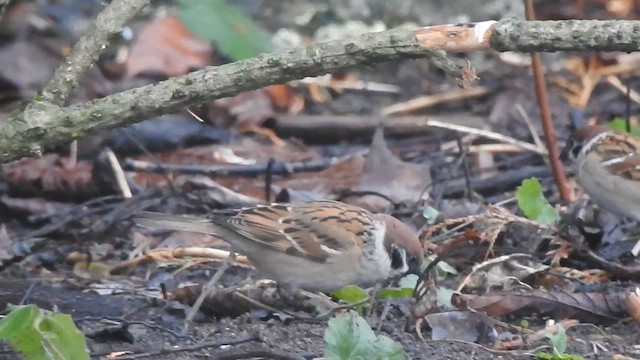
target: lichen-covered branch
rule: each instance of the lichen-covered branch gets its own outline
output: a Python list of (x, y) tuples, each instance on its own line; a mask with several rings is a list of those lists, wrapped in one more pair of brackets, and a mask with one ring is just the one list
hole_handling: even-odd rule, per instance
[(602, 51), (611, 52), (615, 51), (632, 52), (640, 50), (640, 21), (612, 20), (605, 21), (597, 20), (530, 21), (524, 21), (513, 19), (505, 19), (495, 24), (491, 38), (490, 46), (493, 50), (500, 51), (535, 52), (580, 51)]
[(112, 36), (121, 32), (125, 25), (151, 0), (113, 0), (96, 18), (92, 26), (88, 31), (76, 44), (61, 66), (59, 66), (41, 92), (43, 100), (59, 106), (63, 105), (78, 82), (80, 76), (93, 64), (97, 61), (100, 55), (107, 47)]
[(208, 67), (181, 77), (177, 77), (152, 85), (126, 91), (82, 104), (65, 107), (56, 107), (45, 101), (36, 102), (26, 111), (11, 121), (0, 123), (0, 162), (32, 154), (35, 146), (47, 148), (104, 130), (124, 126), (158, 115), (179, 111), (189, 106), (277, 83), (328, 73), (349, 67), (372, 65), (380, 62), (403, 58), (429, 57), (438, 61), (447, 72), (455, 74), (461, 68), (447, 59), (443, 51), (433, 48), (425, 48), (418, 44), (411, 30), (393, 30), (386, 32), (367, 34), (355, 39), (323, 43), (312, 47), (295, 49), (278, 54), (269, 54), (217, 67)]
[(464, 69), (447, 59), (445, 51), (469, 51), (493, 49), (500, 51), (556, 51), (560, 50), (639, 51), (640, 44), (640, 21), (603, 21), (589, 20), (557, 21), (536, 21), (528, 22), (509, 19), (469, 24), (443, 25), (410, 29), (399, 29), (363, 35), (357, 38), (328, 42), (275, 54), (269, 54), (217, 67), (210, 67), (152, 85), (126, 91), (82, 104), (59, 108), (44, 101), (36, 102), (26, 111), (7, 121), (0, 122), (0, 163), (33, 153), (34, 148), (47, 148), (104, 130), (125, 126), (158, 115), (175, 112), (200, 103), (277, 83), (329, 73), (351, 67), (372, 65), (403, 58), (428, 58), (432, 64), (459, 79), (464, 77)]

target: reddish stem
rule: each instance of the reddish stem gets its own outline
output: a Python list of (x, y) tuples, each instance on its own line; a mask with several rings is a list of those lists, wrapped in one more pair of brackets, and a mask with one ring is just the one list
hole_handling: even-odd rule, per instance
[[(549, 161), (551, 166), (554, 179), (559, 191), (560, 199), (564, 202), (570, 201), (572, 197), (571, 190), (565, 175), (563, 166), (560, 160), (560, 156), (553, 124), (546, 85), (544, 78), (544, 72), (541, 59), (539, 53), (531, 53), (532, 64), (536, 96), (541, 115), (546, 144), (549, 155)], [(533, 0), (525, 0), (526, 20), (530, 21), (535, 20), (535, 14), (533, 6)]]

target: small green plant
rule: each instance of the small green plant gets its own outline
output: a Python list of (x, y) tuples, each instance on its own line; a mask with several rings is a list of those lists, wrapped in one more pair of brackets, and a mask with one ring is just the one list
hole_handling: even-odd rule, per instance
[(584, 358), (578, 355), (566, 354), (567, 341), (567, 337), (566, 330), (560, 325), (558, 325), (558, 329), (556, 333), (548, 332), (544, 335), (550, 340), (553, 348), (553, 353), (541, 352), (535, 354), (536, 358), (540, 359), (555, 360), (584, 360)]
[(362, 313), (362, 311), (366, 306), (365, 302), (369, 298), (368, 294), (366, 290), (358, 286), (354, 285), (349, 285), (331, 293), (331, 297), (332, 296), (337, 299), (345, 302), (350, 305), (355, 305), (355, 309), (360, 313)]
[[(621, 118), (615, 118), (608, 124), (609, 128), (620, 131), (625, 132), (626, 132), (627, 128), (626, 127), (626, 120), (625, 120)], [(637, 126), (631, 125), (630, 133), (637, 136), (640, 135), (640, 130)]]
[(66, 360), (70, 359), (79, 360), (89, 359), (89, 354), (86, 345), (84, 335), (76, 327), (71, 317), (66, 314), (57, 313), (41, 309), (33, 305), (9, 306), (10, 313), (0, 321), (0, 339), (8, 341), (17, 352), (21, 353), (26, 360)]
[(329, 321), (328, 326), (324, 334), (325, 348), (324, 355), (326, 359), (335, 360), (359, 360), (363, 359), (372, 360), (401, 360), (406, 359), (401, 345), (397, 343), (385, 336), (375, 334), (364, 318), (360, 317), (354, 310), (349, 312), (337, 315)]
[(203, 40), (214, 42), (218, 50), (233, 61), (254, 57), (262, 53), (273, 52), (273, 46), (270, 35), (258, 26), (254, 21), (235, 6), (224, 0), (179, 0), (179, 16), (183, 24), (196, 36)]
[(440, 214), (440, 212), (436, 209), (430, 206), (427, 206), (423, 211), (423, 216), (427, 221), (428, 225), (432, 225), (436, 223)]
[(530, 178), (523, 181), (521, 186), (518, 187), (515, 195), (520, 209), (528, 219), (532, 220), (545, 225), (555, 225), (560, 219), (559, 215), (557, 210), (553, 208), (544, 196), (540, 182), (535, 178)]
[[(435, 265), (436, 271), (436, 280), (443, 280), (447, 278), (451, 275), (457, 275), (457, 270), (452, 266), (448, 263), (444, 261), (440, 261)], [(436, 254), (427, 256), (423, 264), (423, 271), (439, 256), (435, 255)]]
[(414, 274), (409, 274), (400, 279), (398, 287), (390, 287), (379, 290), (376, 295), (378, 299), (400, 298), (410, 296), (412, 296), (416, 285), (418, 280), (418, 276)]

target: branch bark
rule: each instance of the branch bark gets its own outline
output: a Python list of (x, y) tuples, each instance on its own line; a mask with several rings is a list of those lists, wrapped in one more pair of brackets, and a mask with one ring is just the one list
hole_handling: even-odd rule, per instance
[(269, 54), (217, 67), (210, 67), (152, 85), (122, 92), (79, 105), (60, 107), (42, 99), (35, 100), (25, 111), (6, 121), (0, 123), (0, 162), (16, 159), (100, 131), (129, 125), (147, 118), (178, 111), (186, 107), (269, 85), (323, 74), (351, 67), (367, 65), (404, 58), (427, 58), (435, 66), (463, 82), (467, 81), (462, 67), (447, 59), (445, 51), (465, 51), (486, 50), (531, 52), (582, 50), (615, 51), (640, 51), (640, 38), (633, 35), (640, 32), (640, 21), (609, 21), (587, 20), (557, 21), (523, 21), (507, 19), (499, 21), (400, 29), (362, 35), (357, 38), (317, 44), (311, 47), (295, 49), (278, 54)]
[(61, 66), (59, 66), (48, 83), (41, 92), (43, 100), (59, 106), (64, 105), (81, 76), (91, 65), (95, 63), (109, 44), (109, 40), (112, 36), (121, 32), (125, 25), (151, 0), (114, 0), (97, 16), (91, 28), (76, 44)]

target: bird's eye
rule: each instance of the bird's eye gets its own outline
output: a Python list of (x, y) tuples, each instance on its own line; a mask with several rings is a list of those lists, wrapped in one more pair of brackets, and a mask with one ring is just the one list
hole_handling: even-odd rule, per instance
[(393, 247), (391, 254), (391, 267), (394, 269), (401, 269), (405, 264), (405, 256), (404, 249), (398, 249), (400, 248)]
[(413, 256), (411, 256), (408, 260), (408, 265), (411, 266), (418, 266), (419, 262), (417, 257)]

